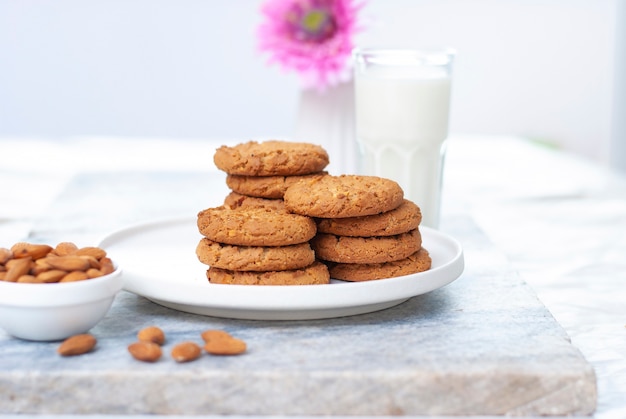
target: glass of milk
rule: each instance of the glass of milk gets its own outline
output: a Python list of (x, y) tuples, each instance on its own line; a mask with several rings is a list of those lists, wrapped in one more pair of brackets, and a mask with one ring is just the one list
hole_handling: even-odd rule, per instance
[(422, 224), (436, 229), (439, 224), (440, 202), (445, 144), (448, 132), (452, 65), (455, 51), (449, 49), (432, 51), (397, 49), (358, 49), (354, 51), (356, 136), (360, 146), (362, 157), (360, 170), (363, 174), (384, 177), (397, 181), (404, 190), (406, 198), (420, 206), (423, 215)]

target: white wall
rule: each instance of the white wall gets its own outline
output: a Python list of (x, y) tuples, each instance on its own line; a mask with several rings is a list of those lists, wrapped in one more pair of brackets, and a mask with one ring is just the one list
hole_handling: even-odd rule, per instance
[(616, 36), (615, 55), (616, 59), (615, 68), (613, 114), (612, 134), (610, 152), (610, 160), (611, 166), (626, 173), (626, 0), (618, 0), (618, 8), (617, 13), (619, 25), (617, 25)]
[[(294, 126), (299, 86), (296, 78), (268, 65), (255, 48), (255, 29), (260, 20), (260, 0), (0, 0), (0, 137), (100, 135), (241, 138), (291, 135)], [(358, 38), (360, 44), (419, 47), (445, 45), (458, 49), (453, 92), (451, 128), (452, 134), (517, 134), (548, 140), (597, 160), (608, 161), (613, 97), (616, 14), (617, 0), (369, 0), (363, 14), (367, 28)]]
[(55, 136), (98, 135), (213, 137), (241, 137), (290, 132), (298, 86), (294, 80), (267, 66), (255, 47), (255, 30), (259, 20), (258, 0), (239, 0), (232, 2), (204, 0), (0, 0), (0, 136), (15, 135)]

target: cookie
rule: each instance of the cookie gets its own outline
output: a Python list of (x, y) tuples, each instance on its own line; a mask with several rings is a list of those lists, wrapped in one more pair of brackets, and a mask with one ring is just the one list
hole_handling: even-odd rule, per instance
[(349, 281), (364, 281), (395, 277), (412, 274), (429, 270), (432, 263), (431, 257), (426, 249), (422, 248), (420, 250), (406, 258), (397, 261), (381, 263), (353, 264), (329, 263), (329, 271), (332, 278)]
[(289, 246), (264, 247), (258, 246), (235, 246), (216, 242), (204, 237), (197, 245), (196, 252), (198, 259), (204, 264), (214, 267), (232, 270), (245, 271), (268, 271), (289, 270), (303, 268), (312, 264), (315, 260), (315, 255), (308, 242)]
[(233, 191), (245, 195), (254, 197), (275, 199), (280, 198), (282, 199), (287, 188), (299, 180), (309, 178), (327, 175), (326, 171), (307, 175), (283, 176), (259, 176), (227, 175), (226, 182), (227, 186)]
[(199, 212), (197, 220), (198, 229), (202, 235), (216, 242), (234, 245), (251, 246), (283, 246), (308, 242), (316, 233), (316, 225), (313, 219), (301, 215), (275, 211), (265, 208), (255, 208), (232, 210), (224, 206), (204, 209)]
[(327, 266), (320, 262), (316, 261), (308, 267), (294, 270), (263, 272), (246, 272), (229, 270), (212, 267), (207, 270), (207, 277), (209, 282), (217, 284), (261, 285), (306, 285), (329, 284), (330, 280), (330, 276)]
[(286, 209), (294, 213), (320, 218), (336, 218), (355, 217), (382, 213), (397, 208), (403, 201), (403, 191), (396, 181), (373, 176), (349, 175), (332, 176), (328, 175), (321, 177), (301, 180), (287, 188), (284, 197)]
[(328, 153), (320, 146), (312, 144), (272, 140), (263, 142), (249, 141), (232, 147), (222, 146), (217, 149), (214, 155), (214, 164), (221, 170), (229, 174), (252, 176), (275, 176), (304, 175), (322, 171), (329, 163)]
[(311, 246), (315, 252), (318, 259), (342, 263), (378, 263), (389, 262), (406, 258), (420, 249), (422, 243), (421, 234), (417, 228), (409, 232), (393, 236), (379, 237), (353, 237), (339, 236), (323, 233), (317, 234), (311, 242)]
[(413, 202), (405, 199), (400, 206), (392, 210), (380, 214), (358, 217), (339, 218), (317, 219), (318, 232), (344, 236), (364, 237), (381, 236), (387, 236), (401, 234), (418, 228), (422, 218), (420, 208)]
[(236, 192), (231, 192), (224, 198), (224, 206), (232, 210), (238, 209), (261, 208), (271, 209), (277, 211), (285, 211), (284, 201), (281, 199), (270, 199), (254, 197), (240, 194)]

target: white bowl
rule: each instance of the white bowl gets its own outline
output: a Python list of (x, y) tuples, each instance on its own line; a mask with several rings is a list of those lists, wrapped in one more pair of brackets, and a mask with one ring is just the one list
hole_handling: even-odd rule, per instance
[(76, 334), (85, 333), (99, 322), (106, 314), (110, 308), (116, 295), (121, 289), (123, 285), (123, 279), (121, 275), (121, 270), (118, 266), (114, 272), (101, 277), (76, 282), (44, 284), (18, 283), (0, 281), (0, 327), (12, 336), (26, 340), (43, 341), (50, 341), (61, 340)]

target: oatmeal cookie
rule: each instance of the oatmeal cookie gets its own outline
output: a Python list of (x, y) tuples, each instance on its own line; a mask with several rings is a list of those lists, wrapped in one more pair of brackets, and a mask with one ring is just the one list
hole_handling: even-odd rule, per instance
[(196, 248), (196, 253), (201, 263), (214, 267), (231, 270), (244, 271), (274, 271), (300, 269), (310, 265), (315, 261), (315, 255), (308, 242), (294, 245), (269, 247), (255, 246), (237, 246), (224, 244), (213, 241), (205, 237), (201, 239)]
[(328, 153), (320, 146), (312, 144), (273, 140), (263, 142), (251, 141), (233, 146), (222, 146), (215, 151), (214, 162), (219, 169), (229, 174), (252, 176), (275, 176), (304, 175), (322, 171), (329, 163)]
[(421, 248), (422, 240), (418, 228), (409, 232), (393, 236), (367, 237), (354, 237), (340, 236), (322, 233), (317, 234), (311, 243), (318, 259), (342, 263), (378, 263), (389, 262), (406, 258)]
[(373, 215), (358, 217), (317, 219), (318, 232), (344, 236), (364, 237), (397, 235), (403, 233), (416, 229), (419, 225), (422, 219), (422, 215), (419, 207), (411, 201), (405, 199), (401, 205), (393, 210)]
[(259, 176), (227, 175), (226, 182), (227, 186), (233, 191), (243, 195), (254, 197), (274, 199), (283, 198), (284, 193), (289, 186), (301, 179), (320, 177), (328, 174), (325, 171), (307, 175), (281, 176)]
[(353, 264), (328, 263), (331, 278), (349, 281), (364, 281), (395, 277), (412, 274), (429, 270), (432, 262), (430, 255), (426, 249), (422, 248), (407, 258), (396, 261), (381, 263)]
[(302, 215), (279, 212), (266, 208), (256, 208), (232, 210), (224, 206), (204, 209), (198, 213), (197, 225), (201, 234), (211, 240), (221, 243), (245, 246), (283, 246), (308, 242), (316, 233), (316, 225), (313, 219)]
[(306, 285), (327, 284), (331, 281), (327, 266), (320, 262), (316, 261), (308, 267), (294, 270), (263, 272), (248, 272), (228, 270), (212, 267), (208, 269), (206, 274), (209, 282), (219, 284), (259, 285)]
[(396, 181), (373, 176), (347, 175), (334, 176), (328, 175), (318, 178), (303, 179), (287, 188), (284, 197), (286, 209), (294, 213), (320, 218), (336, 218), (355, 217), (382, 213), (397, 208), (403, 201), (403, 191)]

